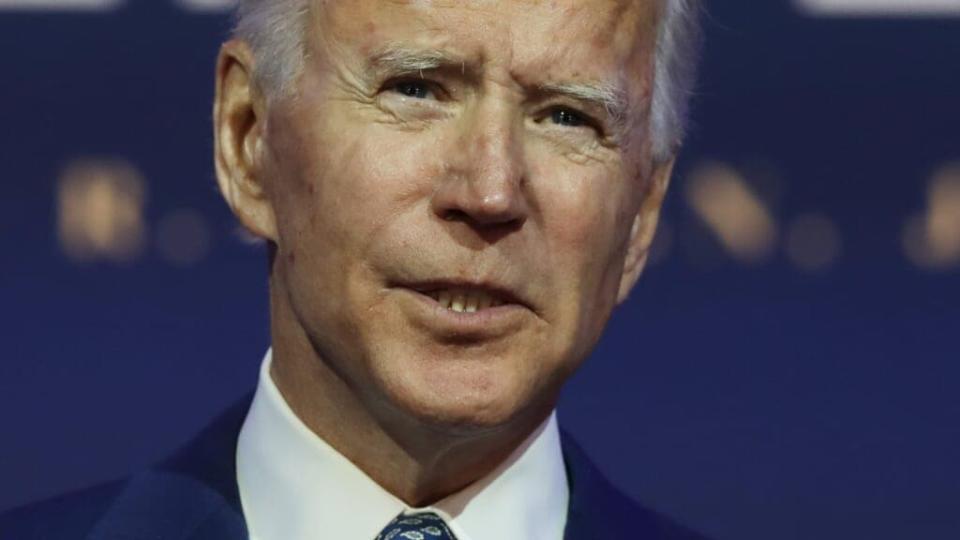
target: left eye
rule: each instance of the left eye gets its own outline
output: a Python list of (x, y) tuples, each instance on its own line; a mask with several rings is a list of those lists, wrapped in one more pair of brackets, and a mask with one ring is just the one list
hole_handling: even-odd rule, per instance
[(430, 87), (426, 82), (414, 81), (402, 81), (392, 85), (392, 90), (404, 96), (417, 99), (426, 99), (432, 95), (433, 93)]
[(551, 119), (555, 124), (573, 127), (580, 127), (587, 124), (587, 119), (582, 115), (570, 109), (564, 108), (553, 109), (551, 113)]

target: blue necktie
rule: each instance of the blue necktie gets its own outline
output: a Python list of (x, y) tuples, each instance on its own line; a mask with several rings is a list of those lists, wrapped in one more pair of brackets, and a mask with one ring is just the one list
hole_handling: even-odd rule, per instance
[(406, 515), (402, 513), (392, 520), (374, 540), (456, 540), (456, 537), (440, 516), (431, 512)]

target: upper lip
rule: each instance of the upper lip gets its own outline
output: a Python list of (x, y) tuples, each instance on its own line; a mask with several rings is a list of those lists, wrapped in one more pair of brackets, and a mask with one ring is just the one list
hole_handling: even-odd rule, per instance
[(480, 291), (506, 304), (515, 304), (530, 308), (530, 304), (516, 291), (503, 285), (485, 282), (437, 279), (439, 280), (429, 280), (403, 284), (402, 286), (426, 295), (438, 291), (455, 289)]

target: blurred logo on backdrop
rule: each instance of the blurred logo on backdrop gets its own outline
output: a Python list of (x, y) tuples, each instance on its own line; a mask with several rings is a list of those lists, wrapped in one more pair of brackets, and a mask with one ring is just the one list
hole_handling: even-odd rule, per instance
[[(127, 0), (0, 0), (0, 10), (47, 11), (112, 11), (123, 6)], [(169, 0), (174, 4), (188, 11), (207, 12), (215, 12), (226, 11), (236, 6), (236, 0)]]
[(795, 6), (803, 13), (814, 16), (867, 16), (871, 17), (880, 16), (919, 16), (924, 17), (955, 16), (960, 15), (960, 0), (794, 0)]
[(129, 261), (137, 257), (143, 249), (146, 227), (144, 223), (145, 183), (141, 174), (133, 165), (123, 160), (84, 160), (68, 164), (61, 177), (58, 188), (58, 235), (62, 249), (72, 259), (82, 261), (104, 258), (120, 262)]
[(120, 158), (106, 159), (80, 158), (67, 164), (59, 178), (57, 192), (57, 233), (61, 249), (68, 258), (79, 263), (106, 261), (117, 263), (131, 263), (142, 257), (151, 243), (161, 259), (174, 266), (187, 267), (201, 262), (209, 253), (213, 236), (208, 220), (199, 210), (185, 207), (174, 208), (165, 212), (153, 223), (148, 220), (146, 211), (148, 184), (140, 170), (131, 162)]

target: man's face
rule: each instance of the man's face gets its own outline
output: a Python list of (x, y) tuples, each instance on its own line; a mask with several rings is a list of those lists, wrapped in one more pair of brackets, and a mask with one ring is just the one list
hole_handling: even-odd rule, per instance
[(320, 357), (374, 410), (384, 409), (439, 426), (483, 429), (505, 425), (526, 411), (552, 405), (561, 385), (595, 345), (612, 310), (636, 277), (623, 274), (629, 248), (637, 242), (635, 222), (648, 225), (657, 205), (644, 205), (653, 176), (646, 126), (655, 24), (654, 2), (630, 0), (480, 1), (413, 1), (349, 0), (318, 3), (309, 18), (306, 66), (295, 99), (271, 104), (266, 124), (261, 175), (275, 222), (277, 251), (273, 279), (284, 286), (295, 322), (303, 328)]

